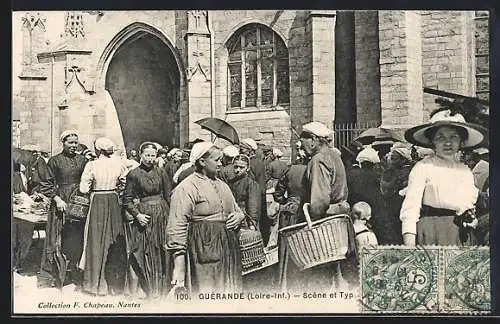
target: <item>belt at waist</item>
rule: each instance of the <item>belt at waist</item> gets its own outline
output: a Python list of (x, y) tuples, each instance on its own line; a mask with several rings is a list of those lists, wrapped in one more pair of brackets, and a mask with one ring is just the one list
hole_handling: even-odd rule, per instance
[(193, 216), (190, 220), (194, 223), (203, 222), (221, 222), (225, 223), (226, 220), (221, 218), (223, 218), (223, 215), (220, 213), (215, 213), (217, 214), (207, 215)]
[(92, 192), (97, 194), (101, 193), (99, 194), (106, 193), (116, 193), (116, 189), (110, 189), (104, 190), (104, 189), (102, 190), (93, 190)]
[(218, 219), (220, 220), (200, 219), (194, 219), (193, 218), (192, 223), (204, 223), (202, 222), (209, 223), (221, 223), (225, 224), (226, 222), (227, 221), (223, 220)]
[(420, 210), (420, 217), (439, 216), (456, 216), (456, 211), (454, 210), (440, 208), (436, 208), (431, 206), (426, 205), (422, 205), (421, 209)]
[(156, 201), (164, 199), (162, 195), (151, 195), (153, 196), (149, 196), (140, 198), (140, 201), (141, 203), (148, 202)]

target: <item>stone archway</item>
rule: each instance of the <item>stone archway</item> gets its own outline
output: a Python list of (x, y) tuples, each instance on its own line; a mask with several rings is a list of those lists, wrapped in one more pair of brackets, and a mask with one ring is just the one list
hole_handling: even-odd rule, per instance
[(175, 56), (171, 49), (163, 40), (149, 32), (139, 31), (129, 37), (117, 47), (109, 61), (105, 74), (104, 86), (111, 96), (121, 130), (124, 147), (128, 150), (136, 148), (144, 141), (153, 141), (167, 146), (179, 145), (180, 139), (179, 129), (181, 98), (180, 99), (181, 81), (180, 70)]

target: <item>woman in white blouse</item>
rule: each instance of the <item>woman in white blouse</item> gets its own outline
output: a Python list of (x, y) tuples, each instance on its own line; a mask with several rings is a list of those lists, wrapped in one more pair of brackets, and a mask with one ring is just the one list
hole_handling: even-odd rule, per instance
[(85, 194), (91, 192), (89, 213), (85, 224), (83, 253), (79, 265), (80, 269), (83, 269), (83, 282), (82, 289), (85, 293), (96, 295), (116, 294), (122, 292), (125, 281), (126, 259), (125, 233), (123, 220), (117, 191), (123, 188), (128, 170), (120, 159), (113, 156), (114, 148), (113, 142), (106, 138), (98, 138), (94, 144), (98, 159), (87, 163), (81, 177), (80, 192)]
[(473, 216), (475, 204), (478, 196), (478, 191), (474, 184), (474, 178), (472, 173), (466, 165), (459, 161), (458, 155), (459, 149), (473, 147), (481, 143), (484, 137), (479, 126), (466, 123), (462, 115), (458, 114), (452, 115), (449, 110), (434, 113), (429, 123), (411, 128), (405, 132), (405, 137), (408, 142), (424, 147), (431, 148), (435, 151), (435, 155), (427, 157), (417, 163), (410, 172), (407, 190), (400, 214), (404, 244), (409, 246), (422, 245), (458, 245), (467, 244), (469, 233), (467, 229), (476, 225), (477, 221)]

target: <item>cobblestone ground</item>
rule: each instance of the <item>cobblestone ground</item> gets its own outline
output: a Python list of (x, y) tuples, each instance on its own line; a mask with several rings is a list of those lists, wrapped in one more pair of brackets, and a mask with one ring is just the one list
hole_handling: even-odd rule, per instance
[[(133, 300), (126, 296), (115, 296), (99, 297), (89, 296), (75, 290), (75, 285), (66, 285), (61, 292), (55, 288), (37, 288), (36, 278), (43, 242), (43, 238), (34, 241), (26, 262), (23, 267), (24, 271), (20, 273), (13, 272), (13, 314), (82, 314), (95, 313), (102, 314), (181, 313), (257, 313), (299, 313), (303, 312), (318, 313), (359, 313), (359, 296), (355, 289), (342, 289), (344, 299), (338, 290), (336, 298), (316, 296), (311, 291), (308, 297), (302, 296), (290, 296), (288, 301), (287, 296), (266, 295), (270, 290), (266, 282), (274, 283), (274, 279), (270, 279), (273, 272), (272, 268), (245, 277), (245, 285), (247, 292), (230, 300), (228, 296), (208, 296), (201, 300), (173, 300), (166, 297), (150, 301), (140, 297)], [(345, 298), (351, 293), (351, 298)], [(275, 293), (281, 293), (277, 289)]]

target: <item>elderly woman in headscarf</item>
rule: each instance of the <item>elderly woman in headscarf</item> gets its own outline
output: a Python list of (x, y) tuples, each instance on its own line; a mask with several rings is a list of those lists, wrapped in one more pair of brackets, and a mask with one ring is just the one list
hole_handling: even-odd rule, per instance
[(380, 163), (378, 152), (370, 146), (367, 146), (357, 154), (356, 160), (359, 164), (359, 168), (352, 168), (347, 174), (348, 194), (348, 201), (351, 206), (356, 202), (363, 201), (369, 203), (372, 208), (377, 207), (380, 195), (379, 190), (380, 182), (379, 177), (374, 169), (375, 165)]
[(216, 177), (218, 169), (221, 165), (222, 152), (210, 142), (200, 142), (193, 146), (190, 156), (190, 160), (196, 167), (196, 171), (188, 177), (173, 190), (172, 197), (172, 202), (167, 229), (167, 248), (173, 256), (174, 260), (173, 279), (171, 283), (174, 290), (180, 287), (186, 287), (192, 294), (200, 292), (222, 292), (226, 291), (237, 292), (242, 288), (242, 273), (241, 254), (239, 246), (239, 227), (245, 216), (238, 206), (228, 185)]
[(480, 144), (484, 140), (483, 129), (477, 125), (467, 123), (462, 115), (448, 110), (435, 112), (428, 123), (411, 128), (404, 133), (407, 141), (413, 144), (434, 149), (435, 155), (424, 159), (416, 163), (409, 175), (408, 185), (400, 214), (400, 218), (402, 222), (402, 234), (404, 244), (409, 246), (422, 245), (470, 245), (471, 231), (477, 224), (477, 219), (474, 211), (478, 193), (472, 172), (458, 157), (459, 149), (470, 148)]
[[(87, 162), (86, 158), (76, 152), (79, 142), (78, 133), (74, 130), (66, 130), (59, 136), (63, 146), (62, 152), (50, 158), (47, 164), (47, 173), (41, 181), (41, 193), (52, 200), (47, 222), (44, 249), (42, 254), (41, 267), (38, 279), (38, 286), (55, 286), (62, 288), (67, 278), (76, 284), (78, 290), (81, 286), (81, 274), (77, 269), (77, 265), (81, 257), (83, 246), (84, 222), (66, 217), (66, 213), (71, 196), (78, 191), (81, 176)], [(67, 269), (70, 275), (66, 276)]]
[(159, 298), (166, 288), (165, 281), (168, 277), (168, 266), (165, 262), (166, 258), (163, 245), (166, 241), (166, 230), (168, 219), (170, 196), (172, 185), (165, 169), (155, 165), (158, 148), (153, 142), (145, 142), (140, 147), (139, 151), (141, 159), (141, 164), (127, 173), (125, 190), (123, 196), (123, 203), (127, 211), (132, 217), (132, 221), (127, 228), (128, 248), (130, 252), (129, 258), (128, 281), (129, 292), (134, 296), (137, 292), (137, 282), (148, 298)]
[(383, 212), (377, 214), (373, 219), (375, 231), (380, 244), (402, 244), (401, 227), (401, 222), (398, 218), (403, 200), (403, 196), (399, 193), (407, 187), (409, 174), (414, 164), (412, 157), (411, 150), (408, 144), (398, 142), (393, 144), (390, 151), (387, 155), (386, 162), (382, 170), (379, 188), (383, 198), (383, 204), (382, 208)]
[(81, 177), (80, 192), (84, 194), (90, 193), (90, 208), (85, 227), (83, 251), (79, 266), (83, 271), (83, 281), (82, 290), (88, 294), (97, 295), (117, 294), (123, 290), (125, 274), (126, 256), (124, 224), (120, 207), (118, 191), (123, 190), (127, 169), (120, 159), (113, 158), (114, 148), (113, 142), (107, 138), (101, 137), (96, 140), (94, 146), (98, 156), (96, 160), (87, 163)]
[(382, 207), (383, 203), (380, 191), (380, 177), (375, 168), (380, 164), (379, 152), (370, 146), (366, 146), (363, 150), (360, 151), (356, 157), (356, 160), (360, 167), (351, 168), (347, 173), (348, 197), (348, 201), (351, 206), (362, 201), (367, 203), (370, 205), (373, 217), (373, 221), (381, 216), (384, 212)]

